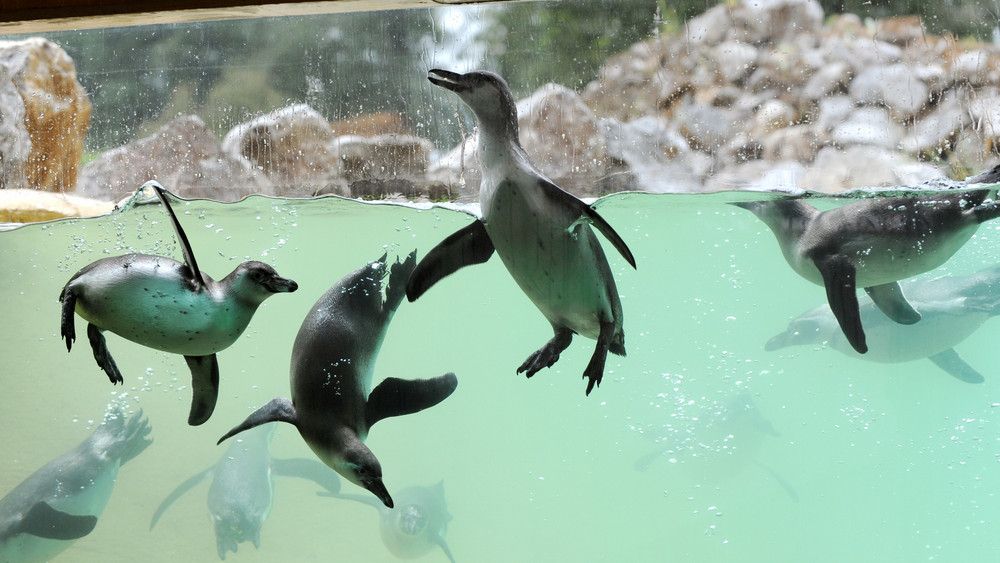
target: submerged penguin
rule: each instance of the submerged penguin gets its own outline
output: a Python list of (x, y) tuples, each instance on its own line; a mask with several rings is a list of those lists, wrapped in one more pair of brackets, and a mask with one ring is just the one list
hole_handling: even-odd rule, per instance
[(151, 429), (140, 411), (128, 419), (119, 410), (111, 410), (90, 436), (75, 448), (41, 467), (0, 500), (0, 562), (30, 563), (47, 561), (68, 548), (77, 540), (89, 534), (95, 527), (112, 493), (120, 467), (143, 451), (153, 441), (146, 438)]
[(214, 410), (218, 395), (219, 371), (216, 353), (229, 347), (243, 333), (259, 305), (274, 293), (293, 292), (298, 288), (296, 282), (279, 276), (272, 266), (256, 261), (244, 262), (225, 278), (218, 282), (199, 270), (190, 245), (160, 185), (151, 180), (140, 189), (151, 188), (163, 204), (178, 239), (184, 258), (184, 263), (158, 255), (130, 254), (97, 260), (77, 272), (62, 289), (59, 300), (62, 304), (61, 335), (70, 351), (75, 340), (74, 312), (89, 322), (87, 332), (97, 363), (107, 374), (113, 384), (123, 382), (123, 378), (107, 347), (102, 331), (108, 330), (124, 338), (157, 350), (184, 355), (192, 374), (193, 397), (188, 421), (189, 425), (199, 425), (208, 420)]
[(336, 473), (321, 463), (308, 459), (278, 459), (271, 457), (270, 446), (277, 424), (267, 424), (244, 434), (242, 440), (235, 440), (216, 465), (197, 474), (182, 483), (164, 499), (153, 515), (150, 525), (151, 531), (167, 508), (180, 497), (211, 475), (212, 480), (208, 493), (208, 507), (216, 534), (218, 556), (224, 560), (228, 551), (236, 552), (240, 542), (251, 541), (256, 549), (260, 547), (262, 527), (270, 512), (273, 500), (275, 476), (297, 477), (313, 481), (332, 494), (340, 492), (340, 480)]
[(553, 326), (554, 337), (543, 347), (529, 356), (516, 371), (530, 376), (555, 363), (577, 333), (597, 341), (596, 348), (583, 375), (587, 380), (587, 395), (601, 382), (608, 351), (625, 356), (622, 307), (611, 270), (602, 248), (589, 226), (594, 224), (634, 269), (636, 262), (629, 248), (611, 226), (591, 207), (552, 183), (535, 167), (520, 144), (516, 106), (507, 83), (497, 75), (483, 71), (460, 74), (434, 68), (427, 79), (434, 84), (455, 92), (474, 112), (479, 122), (478, 154), (484, 171), (479, 193), (482, 218), (446, 238), (420, 262), (406, 286), (407, 297), (412, 302), (442, 278), (465, 266), (486, 262), (496, 250), (513, 279)]
[(791, 346), (825, 344), (843, 354), (875, 362), (896, 363), (926, 358), (955, 378), (968, 383), (979, 383), (985, 380), (978, 371), (963, 360), (953, 347), (968, 337), (990, 318), (1000, 314), (1000, 265), (968, 276), (945, 276), (937, 278), (908, 280), (900, 283), (909, 301), (921, 315), (921, 321), (913, 325), (902, 325), (891, 320), (880, 312), (872, 302), (861, 297), (859, 311), (871, 349), (866, 355), (859, 355), (845, 339), (829, 306), (825, 304), (805, 312), (791, 321), (785, 331), (771, 338), (765, 345), (765, 349), (771, 351)]
[(424, 556), (436, 547), (440, 548), (452, 563), (456, 562), (443, 536), (451, 518), (445, 502), (443, 481), (431, 487), (414, 486), (404, 489), (395, 495), (395, 508), (388, 508), (369, 497), (347, 494), (320, 493), (321, 495), (357, 501), (375, 507), (379, 512), (381, 537), (386, 547), (392, 554), (401, 559), (415, 559)]
[[(415, 413), (440, 403), (457, 388), (457, 378), (451, 373), (425, 380), (385, 379), (372, 390), (371, 386), (374, 364), (391, 319), (404, 297), (403, 285), (417, 263), (415, 250), (404, 262), (397, 262), (388, 269), (385, 256), (347, 275), (321, 297), (303, 321), (293, 346), (290, 374), (291, 398), (275, 398), (252, 414), (220, 439), (219, 443), (241, 432), (271, 421), (287, 422), (295, 426), (304, 440), (324, 463), (352, 482), (369, 490), (391, 509), (393, 501), (382, 480), (381, 465), (364, 443), (371, 426), (385, 418)], [(390, 277), (382, 300), (383, 277)]]
[[(879, 309), (895, 322), (914, 325), (921, 316), (906, 300), (897, 281), (929, 271), (943, 264), (972, 237), (980, 223), (1000, 216), (1000, 206), (992, 200), (993, 188), (966, 191), (951, 191), (912, 197), (878, 197), (859, 201), (823, 212), (800, 199), (789, 199), (733, 203), (752, 212), (772, 230), (787, 262), (800, 275), (810, 281), (825, 286), (830, 307), (851, 346), (861, 354), (868, 351), (855, 287), (862, 286)], [(968, 183), (995, 183), (1000, 175), (999, 166), (968, 181)]]

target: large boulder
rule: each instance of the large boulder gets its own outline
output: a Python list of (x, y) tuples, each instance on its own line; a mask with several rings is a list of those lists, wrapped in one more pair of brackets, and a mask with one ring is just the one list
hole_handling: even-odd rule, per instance
[[(0, 172), (5, 177), (13, 177), (14, 184), (49, 191), (65, 191), (74, 189), (83, 153), (85, 135), (90, 126), (91, 106), (88, 96), (78, 81), (73, 61), (61, 47), (43, 38), (30, 38), (22, 41), (0, 41), (0, 66), (6, 67), (6, 72), (0, 72), (0, 82), (11, 81), (16, 88), (23, 103), (9, 102), (9, 93), (3, 96), (3, 111), (23, 112), (23, 121), (31, 143), (24, 142), (18, 131), (0, 141), (0, 150), (4, 150), (4, 163)], [(10, 171), (9, 167), (20, 168), (23, 172)], [(24, 182), (19, 181), (23, 173)]]
[(246, 160), (224, 152), (216, 137), (198, 116), (181, 116), (166, 124), (151, 136), (131, 142), (103, 154), (83, 168), (78, 185), (78, 192), (82, 195), (103, 200), (116, 201), (132, 193), (146, 181), (155, 179), (174, 194), (190, 198), (208, 198), (220, 201), (235, 201), (251, 194), (274, 195), (274, 187), (264, 174), (252, 167)]
[(244, 159), (266, 175), (279, 194), (286, 196), (310, 196), (328, 189), (328, 185), (339, 177), (339, 166), (333, 144), (335, 135), (328, 121), (314, 109), (304, 104), (296, 104), (279, 109), (234, 127), (225, 137), (222, 143), (222, 149), (234, 158)]

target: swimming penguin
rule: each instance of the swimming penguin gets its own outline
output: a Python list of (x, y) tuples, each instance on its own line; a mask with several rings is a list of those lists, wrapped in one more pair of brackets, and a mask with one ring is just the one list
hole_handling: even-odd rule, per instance
[(228, 551), (236, 552), (240, 542), (251, 541), (256, 549), (260, 547), (261, 531), (272, 507), (275, 476), (297, 477), (314, 481), (331, 494), (340, 492), (340, 479), (334, 471), (313, 459), (278, 459), (271, 457), (269, 446), (275, 432), (277, 424), (267, 424), (244, 434), (242, 439), (234, 441), (216, 465), (197, 474), (182, 483), (164, 499), (153, 515), (150, 525), (151, 531), (167, 508), (180, 497), (211, 475), (212, 479), (208, 493), (208, 507), (215, 530), (218, 555), (224, 560)]
[(112, 493), (120, 467), (143, 451), (153, 441), (146, 438), (151, 429), (140, 411), (127, 420), (120, 410), (111, 410), (90, 436), (75, 448), (41, 467), (0, 500), (0, 563), (23, 563), (48, 561), (93, 530)]
[(824, 344), (846, 355), (883, 363), (895, 363), (927, 358), (940, 368), (959, 380), (969, 383), (980, 383), (985, 379), (978, 371), (963, 360), (953, 347), (972, 334), (989, 319), (1000, 314), (1000, 265), (968, 276), (946, 276), (930, 279), (916, 279), (900, 282), (909, 301), (921, 315), (921, 321), (913, 325), (901, 325), (891, 320), (881, 313), (874, 304), (863, 296), (859, 301), (859, 312), (871, 350), (862, 356), (846, 341), (828, 305), (824, 304), (802, 314), (791, 321), (786, 330), (770, 339), (764, 349), (771, 351), (791, 346)]
[(690, 417), (691, 427), (676, 426), (677, 418), (670, 425), (664, 425), (671, 433), (658, 438), (659, 447), (634, 461), (634, 468), (638, 471), (646, 471), (654, 462), (665, 454), (670, 454), (672, 466), (682, 468), (687, 477), (700, 484), (706, 481), (721, 482), (741, 472), (751, 465), (758, 467), (771, 476), (793, 501), (799, 501), (798, 493), (782, 476), (759, 460), (760, 453), (767, 438), (780, 436), (770, 421), (764, 417), (747, 389), (743, 388), (718, 409), (703, 416)]
[[(363, 442), (374, 424), (385, 418), (415, 413), (435, 405), (451, 395), (457, 386), (457, 378), (451, 373), (425, 380), (385, 379), (370, 392), (374, 364), (391, 319), (404, 297), (403, 285), (417, 263), (415, 250), (404, 262), (397, 262), (388, 269), (385, 256), (347, 275), (321, 297), (303, 321), (293, 346), (290, 374), (291, 398), (274, 398), (220, 439), (219, 443), (241, 432), (267, 422), (280, 421), (294, 424), (304, 440), (324, 463), (352, 482), (369, 490), (391, 509), (393, 502), (382, 480), (382, 469), (376, 457)], [(382, 291), (383, 277), (389, 276), (383, 303)]]
[(279, 276), (272, 266), (256, 261), (243, 262), (229, 276), (218, 282), (199, 270), (190, 245), (160, 185), (152, 180), (140, 189), (151, 188), (161, 201), (174, 228), (184, 257), (184, 263), (158, 255), (132, 254), (100, 259), (86, 266), (74, 275), (62, 290), (59, 299), (62, 303), (61, 334), (69, 351), (75, 339), (74, 311), (89, 322), (87, 332), (97, 363), (107, 374), (113, 384), (123, 382), (122, 376), (107, 347), (102, 331), (108, 330), (124, 338), (157, 350), (184, 355), (192, 374), (193, 399), (188, 421), (189, 425), (199, 425), (208, 420), (214, 410), (218, 394), (219, 371), (216, 353), (232, 345), (246, 328), (258, 306), (272, 294), (297, 290), (296, 282)]
[(636, 262), (626, 243), (594, 209), (552, 183), (533, 165), (520, 143), (516, 107), (510, 90), (503, 78), (488, 72), (457, 73), (434, 69), (427, 78), (434, 84), (455, 92), (474, 112), (479, 122), (478, 154), (484, 171), (479, 193), (482, 218), (446, 238), (420, 262), (406, 286), (407, 298), (412, 302), (442, 278), (465, 266), (486, 262), (496, 250), (513, 279), (553, 326), (554, 337), (543, 347), (529, 356), (516, 371), (530, 376), (556, 362), (576, 333), (597, 340), (595, 351), (583, 375), (588, 381), (586, 394), (602, 381), (607, 352), (625, 356), (622, 307), (608, 261), (589, 224), (596, 226), (634, 269)]
[(352, 500), (373, 506), (379, 511), (381, 537), (386, 547), (392, 554), (401, 559), (414, 559), (424, 556), (436, 547), (440, 548), (452, 563), (456, 562), (443, 536), (451, 518), (445, 502), (443, 481), (431, 487), (414, 486), (404, 489), (395, 495), (395, 508), (388, 508), (369, 497), (347, 494), (320, 493), (321, 495)]
[[(948, 191), (935, 194), (910, 197), (880, 197), (862, 200), (823, 212), (800, 199), (789, 199), (733, 203), (752, 212), (772, 230), (787, 262), (800, 275), (810, 281), (825, 286), (830, 307), (851, 346), (861, 354), (868, 351), (855, 288), (862, 286), (879, 309), (897, 323), (913, 324), (920, 320), (920, 315), (906, 300), (897, 281), (931, 270), (944, 263), (972, 237), (980, 223), (1000, 216), (1000, 205), (991, 199), (994, 189), (978, 189), (967, 191)], [(996, 168), (976, 178), (991, 179)], [(986, 183), (972, 179), (969, 183)]]

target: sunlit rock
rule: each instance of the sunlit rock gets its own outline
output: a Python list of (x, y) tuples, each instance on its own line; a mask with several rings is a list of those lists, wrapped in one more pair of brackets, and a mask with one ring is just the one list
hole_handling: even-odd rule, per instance
[[(12, 81), (24, 103), (8, 106), (5, 97), (3, 111), (23, 112), (24, 125), (30, 138), (30, 145), (19, 138), (0, 142), (13, 150), (10, 157), (5, 157), (4, 168), (17, 165), (22, 168), (26, 187), (51, 191), (66, 191), (74, 188), (82, 159), (84, 137), (90, 125), (91, 105), (86, 93), (78, 81), (73, 61), (63, 49), (48, 40), (36, 37), (20, 41), (0, 41), (0, 66), (7, 66), (8, 76), (0, 79)], [(16, 152), (30, 149), (26, 157)], [(20, 175), (15, 172), (13, 176), (19, 179)]]
[(0, 113), (0, 190), (5, 189), (27, 188), (26, 164), (31, 150), (31, 142), (25, 123), (25, 107), (19, 91), (11, 79), (11, 71), (7, 66), (0, 64), (0, 108), (4, 108)]
[(116, 201), (132, 193), (147, 180), (155, 179), (172, 192), (186, 198), (209, 198), (221, 201), (235, 201), (251, 194), (274, 194), (273, 186), (266, 176), (252, 167), (249, 162), (223, 151), (217, 139), (198, 116), (181, 116), (166, 124), (151, 136), (137, 140), (102, 154), (83, 168), (78, 185), (78, 194), (108, 201)]
[(909, 154), (931, 157), (939, 157), (945, 155), (954, 148), (955, 139), (960, 131), (972, 124), (972, 118), (968, 110), (962, 106), (954, 92), (949, 92), (928, 115), (917, 119), (907, 131), (900, 144), (901, 148)]
[(234, 127), (225, 137), (222, 143), (222, 150), (234, 157), (245, 159), (257, 170), (263, 173), (275, 186), (277, 193), (287, 196), (310, 196), (326, 188), (339, 174), (339, 166), (333, 142), (335, 135), (328, 121), (315, 110), (304, 104), (297, 104), (279, 109)]
[(815, 160), (806, 170), (801, 180), (801, 188), (826, 192), (837, 192), (859, 187), (881, 187), (905, 185), (915, 185), (942, 176), (935, 167), (914, 161), (894, 151), (874, 146), (852, 146), (842, 150), (834, 147), (825, 147), (818, 152)]

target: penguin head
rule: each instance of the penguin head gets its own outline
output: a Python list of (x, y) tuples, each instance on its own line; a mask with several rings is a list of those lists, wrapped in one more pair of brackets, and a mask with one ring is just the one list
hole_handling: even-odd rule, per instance
[(373, 453), (358, 439), (344, 448), (340, 456), (330, 464), (337, 472), (355, 484), (368, 490), (383, 502), (386, 507), (393, 508), (394, 503), (382, 480), (382, 470), (379, 462)]
[(785, 331), (769, 339), (765, 345), (765, 351), (774, 351), (791, 346), (817, 344), (823, 342), (825, 338), (837, 325), (827, 306), (823, 305), (792, 320)]
[(506, 136), (515, 140), (518, 136), (518, 127), (516, 103), (508, 85), (503, 78), (496, 74), (486, 71), (477, 71), (461, 74), (439, 69), (431, 69), (428, 78), (431, 83), (455, 92), (475, 113), (480, 123), (480, 130)]
[(293, 292), (297, 290), (298, 286), (296, 281), (279, 276), (275, 269), (269, 265), (259, 261), (249, 261), (241, 263), (224, 281), (244, 300), (258, 304), (262, 302), (268, 297), (276, 293)]

